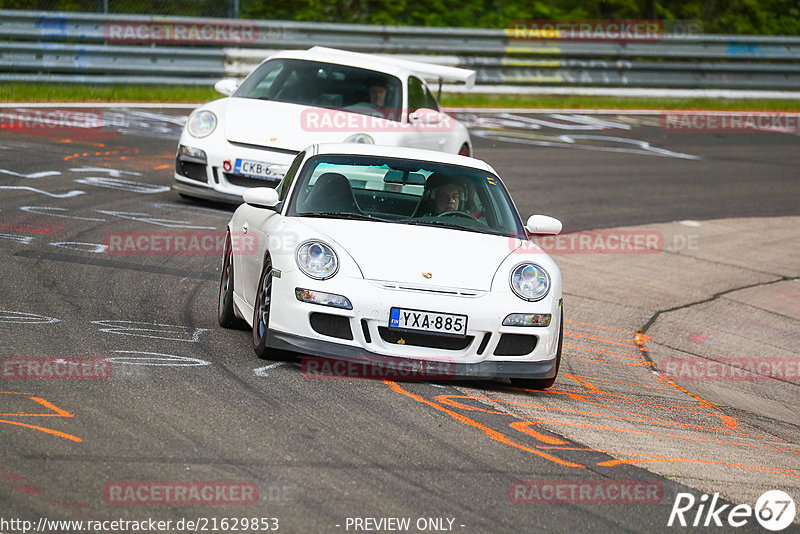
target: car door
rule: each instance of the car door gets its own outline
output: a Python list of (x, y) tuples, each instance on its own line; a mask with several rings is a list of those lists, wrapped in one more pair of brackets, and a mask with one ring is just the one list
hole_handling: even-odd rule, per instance
[(422, 80), (415, 76), (409, 76), (407, 83), (407, 108), (408, 112), (405, 118), (408, 122), (410, 130), (407, 142), (407, 146), (432, 150), (444, 150), (446, 145), (449, 125), (452, 131), (452, 124), (448, 121), (440, 121), (445, 118), (440, 112), (438, 103)]

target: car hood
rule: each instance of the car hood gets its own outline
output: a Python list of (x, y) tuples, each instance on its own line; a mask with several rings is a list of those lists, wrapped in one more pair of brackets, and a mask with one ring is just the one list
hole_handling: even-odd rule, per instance
[[(354, 134), (368, 131), (369, 127), (359, 128), (364, 124), (369, 125), (371, 118), (358, 114), (281, 102), (244, 98), (228, 98), (226, 104), (224, 119), (224, 133), (227, 141), (299, 151), (314, 143), (341, 143)], [(386, 142), (384, 132), (368, 132), (378, 142)], [(345, 127), (338, 128), (332, 123), (333, 118)]]
[[(504, 259), (523, 243), (518, 239), (449, 229), (399, 224), (327, 219), (301, 218), (302, 223), (308, 226), (333, 245), (350, 255), (360, 268), (365, 279), (404, 283), (420, 287), (469, 289), (489, 292), (495, 274)], [(431, 274), (430, 278), (426, 278), (424, 273)]]

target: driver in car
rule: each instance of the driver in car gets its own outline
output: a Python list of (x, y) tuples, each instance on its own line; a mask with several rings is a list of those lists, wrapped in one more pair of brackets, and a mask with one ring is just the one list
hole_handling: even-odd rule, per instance
[(448, 176), (438, 173), (433, 173), (428, 177), (422, 199), (419, 206), (414, 215), (418, 217), (435, 216), (450, 212), (460, 212), (465, 210), (466, 188), (458, 181)]
[(449, 211), (459, 211), (461, 204), (461, 200), (464, 195), (463, 189), (459, 186), (455, 184), (448, 184), (437, 188), (434, 192), (435, 204), (436, 211), (433, 215), (437, 215)]

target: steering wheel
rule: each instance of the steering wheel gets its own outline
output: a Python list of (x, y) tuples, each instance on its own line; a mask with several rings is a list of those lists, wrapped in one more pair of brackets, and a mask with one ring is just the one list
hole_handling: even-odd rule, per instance
[(437, 217), (454, 216), (458, 216), (470, 218), (478, 222), (478, 220), (475, 216), (465, 211), (457, 210), (449, 210), (441, 213), (437, 215)]

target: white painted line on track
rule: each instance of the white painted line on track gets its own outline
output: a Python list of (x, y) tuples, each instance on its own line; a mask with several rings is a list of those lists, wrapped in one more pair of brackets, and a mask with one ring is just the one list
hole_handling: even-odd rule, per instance
[(285, 365), (286, 362), (277, 362), (272, 364), (258, 368), (253, 370), (254, 375), (260, 377), (267, 377), (270, 375), (266, 372), (271, 369), (276, 368), (280, 366)]

